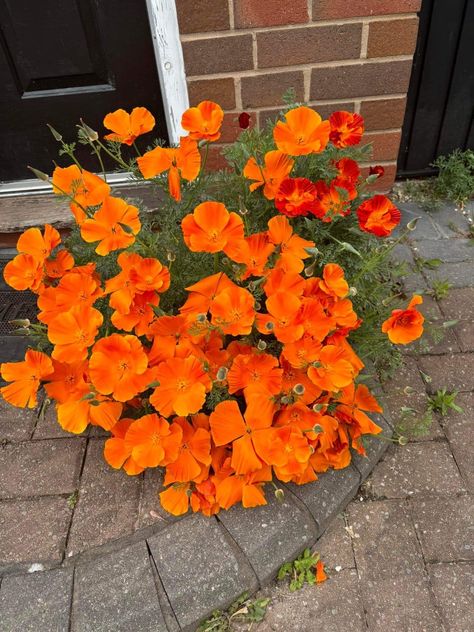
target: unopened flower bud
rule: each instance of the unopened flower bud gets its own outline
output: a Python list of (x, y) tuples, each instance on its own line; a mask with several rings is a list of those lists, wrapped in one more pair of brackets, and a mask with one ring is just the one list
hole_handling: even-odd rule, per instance
[(409, 395), (415, 392), (415, 390), (410, 386), (406, 386), (403, 391), (406, 395)]
[(319, 368), (323, 366), (322, 365), (320, 362), (316, 361), (315, 361), (311, 363), (311, 366), (315, 368)]
[(277, 500), (281, 503), (284, 501), (284, 490), (281, 488), (277, 488), (274, 493)]
[(225, 367), (220, 367), (217, 372), (216, 377), (218, 381), (222, 381), (226, 380), (228, 372), (228, 369)]
[(149, 384), (148, 384), (147, 388), (156, 388), (160, 386), (160, 382), (158, 381), (154, 381)]
[(408, 441), (407, 437), (403, 436), (400, 436), (398, 440), (399, 445), (403, 446), (407, 445)]
[(267, 343), (263, 340), (259, 340), (257, 344), (257, 346), (258, 350), (262, 351), (266, 349), (267, 347)]
[(257, 311), (259, 311), (261, 308), (262, 307), (260, 302), (259, 301), (255, 301), (254, 305), (254, 309)]
[(86, 393), (81, 399), (84, 401), (92, 400), (95, 399), (95, 393), (89, 392), (90, 393)]
[(317, 403), (313, 405), (313, 411), (317, 413), (322, 411), (324, 407), (324, 405), (319, 403)]
[(199, 323), (205, 323), (207, 320), (207, 315), (203, 313), (201, 313), (196, 316), (196, 321)]
[(267, 331), (272, 331), (274, 328), (274, 323), (270, 321), (268, 321), (265, 325), (265, 329), (269, 330)]
[(349, 295), (352, 296), (356, 296), (358, 292), (356, 287), (352, 286), (349, 289)]
[(169, 251), (167, 254), (167, 260), (170, 262), (172, 262), (176, 260), (176, 254), (173, 252)]
[(315, 261), (314, 263), (304, 269), (304, 272), (307, 277), (309, 277), (313, 275), (315, 267)]
[(305, 388), (303, 384), (299, 383), (297, 384), (295, 384), (293, 388), (293, 392), (298, 395), (303, 395), (305, 391)]
[(29, 319), (17, 319), (9, 321), (10, 324), (17, 327), (28, 327), (32, 324), (31, 323)]
[(420, 217), (417, 217), (412, 220), (411, 220), (407, 223), (406, 228), (410, 231), (414, 231), (416, 228), (416, 226)]
[(97, 141), (99, 138), (99, 133), (94, 130), (90, 127), (81, 119), (81, 121), (82, 129), (87, 139), (88, 140), (92, 142)]
[(39, 179), (43, 181), (49, 181), (49, 176), (43, 172), (30, 166), (28, 166), (28, 169)]
[(282, 404), (287, 405), (291, 402), (291, 399), (287, 396), (283, 396), (280, 401), (281, 401)]
[(324, 431), (323, 427), (318, 424), (315, 424), (313, 428), (313, 432), (317, 434), (324, 432)]
[(53, 136), (56, 141), (61, 142), (62, 140), (62, 135), (49, 124), (47, 124), (47, 125), (51, 132)]
[(248, 210), (243, 202), (241, 198), (239, 198), (239, 213), (242, 215), (246, 215), (248, 212)]

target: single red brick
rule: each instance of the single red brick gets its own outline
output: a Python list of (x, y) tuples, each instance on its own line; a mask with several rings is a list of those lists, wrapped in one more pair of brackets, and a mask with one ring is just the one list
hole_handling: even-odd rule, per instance
[(321, 62), (344, 59), (359, 58), (360, 54), (362, 28), (362, 24), (342, 24), (338, 25), (300, 28), (288, 30), (271, 30), (257, 34), (257, 66), (263, 68)]
[(253, 69), (253, 52), (252, 35), (229, 36), (200, 39), (182, 42), (186, 72), (188, 76), (230, 72)]
[[(221, 136), (219, 140), (220, 143), (231, 143), (236, 140), (242, 131), (242, 129), (239, 124), (239, 112), (230, 112), (224, 114), (224, 118), (221, 130)], [(254, 127), (257, 117), (256, 112), (248, 112), (250, 119), (249, 128)]]
[(376, 15), (398, 14), (418, 12), (421, 7), (421, 0), (380, 0), (313, 0), (313, 7), (312, 16), (313, 20), (323, 20), (340, 18), (361, 17)]
[(184, 34), (189, 33), (215, 31), (230, 29), (229, 14), (229, 4), (228, 0), (199, 0), (199, 3), (193, 3), (188, 0), (176, 0), (176, 6), (180, 33)]
[(374, 22), (370, 22), (369, 29), (368, 49), (367, 58), (413, 54), (416, 46), (418, 27), (418, 18), (414, 18), (398, 19), (386, 21)]
[(316, 101), (320, 100), (362, 97), (398, 93), (407, 93), (412, 64), (411, 60), (404, 61), (374, 62), (317, 68), (312, 69), (310, 99)]
[(210, 145), (207, 158), (206, 165), (206, 171), (216, 171), (222, 169), (230, 169), (229, 165), (221, 151), (228, 145), (214, 143)]
[(238, 28), (274, 26), (302, 23), (308, 22), (308, 15), (307, 0), (292, 0), (292, 2), (283, 2), (280, 0), (234, 0), (234, 5), (235, 27)]
[(396, 99), (390, 99), (367, 101), (362, 101), (361, 106), (360, 113), (363, 117), (365, 122), (365, 127), (366, 131), (397, 128), (402, 126), (404, 119), (406, 104), (406, 98), (398, 98)]
[(377, 162), (382, 161), (397, 161), (401, 137), (401, 131), (396, 132), (390, 132), (368, 133), (364, 134), (361, 143), (364, 144), (372, 143), (372, 152), (371, 161)]
[(235, 86), (233, 78), (222, 78), (220, 79), (215, 79), (188, 81), (188, 93), (191, 106), (197, 105), (200, 101), (211, 100), (216, 102), (224, 109), (232, 109), (236, 107), (235, 94)]
[[(312, 105), (310, 107), (319, 113), (323, 119), (327, 119), (335, 111), (345, 110), (346, 111), (354, 111), (355, 105), (353, 102), (345, 102), (347, 103)], [(278, 118), (282, 108), (263, 110), (259, 112), (259, 127), (263, 128), (268, 120), (274, 121)]]
[(290, 89), (294, 89), (297, 101), (302, 101), (304, 97), (304, 86), (303, 73), (299, 71), (278, 73), (248, 77), (243, 77), (241, 81), (242, 101), (244, 109), (262, 106), (275, 106), (283, 103), (283, 95)]
[[(391, 164), (389, 165), (384, 165), (385, 172), (383, 176), (378, 178), (375, 182), (367, 187), (369, 191), (383, 193), (390, 191), (395, 181), (397, 173), (397, 164)], [(369, 174), (369, 167), (363, 167), (361, 170), (363, 178), (366, 178)], [(376, 164), (374, 161), (374, 165)]]

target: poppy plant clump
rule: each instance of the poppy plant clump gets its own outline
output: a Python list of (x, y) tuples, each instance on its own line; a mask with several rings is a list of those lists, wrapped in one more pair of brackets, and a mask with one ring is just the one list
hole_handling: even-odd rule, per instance
[(386, 196), (369, 194), (369, 185), (384, 173), (379, 166), (365, 177), (358, 163), (367, 153), (358, 147), (365, 127), (361, 115), (337, 111), (327, 120), (305, 105), (290, 108), (266, 131), (249, 127), (249, 114), (240, 114), (241, 137), (226, 152), (230, 169), (216, 174), (204, 170), (209, 146), (221, 137), (223, 112), (219, 105), (207, 100), (183, 113), (183, 135), (174, 148), (157, 143), (141, 153), (135, 141), (154, 128), (155, 119), (144, 107), (113, 112), (105, 116), (103, 139), (82, 122), (80, 141), (90, 146), (102, 166), (104, 155), (163, 190), (156, 211), (145, 212), (140, 201), (117, 198), (104, 177), (80, 168), (71, 145), (62, 145), (75, 164), (55, 168), (51, 178), (40, 173), (69, 204), (76, 224), (64, 241), (54, 227), (28, 228), (17, 242), (18, 255), (4, 267), (5, 282), (19, 291), (29, 290), (37, 295), (38, 321), (21, 323), (32, 342), (24, 361), (1, 364), (2, 397), (14, 406), (35, 408), (41, 396), (54, 403), (59, 424), (66, 432), (81, 433), (92, 424), (110, 433), (103, 446), (108, 465), (133, 477), (155, 466), (164, 469), (164, 487), (159, 494), (163, 508), (175, 515), (197, 510), (209, 516), (240, 502), (247, 508), (266, 504), (265, 485), (273, 480), (303, 484), (317, 479), (320, 472), (347, 467), (354, 451), (364, 456), (364, 436), (382, 432), (367, 413), (383, 410), (361, 378), (367, 358), (377, 366), (393, 352), (393, 344), (407, 344), (423, 334), (423, 317), (416, 309), (422, 298), (415, 295), (406, 309), (395, 309), (390, 316), (385, 307), (392, 299), (393, 271), (384, 258), (395, 243), (389, 236), (400, 221), (400, 213)]

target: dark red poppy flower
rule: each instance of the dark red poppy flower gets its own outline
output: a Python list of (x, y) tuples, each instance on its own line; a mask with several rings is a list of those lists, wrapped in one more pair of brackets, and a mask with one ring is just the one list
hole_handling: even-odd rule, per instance
[(242, 112), (238, 117), (239, 125), (241, 129), (246, 129), (249, 127), (251, 118), (250, 116), (251, 115), (246, 112)]
[(380, 165), (375, 165), (377, 166), (371, 166), (369, 169), (369, 176), (373, 175), (377, 175), (379, 178), (383, 176), (385, 172), (385, 171), (384, 167)]

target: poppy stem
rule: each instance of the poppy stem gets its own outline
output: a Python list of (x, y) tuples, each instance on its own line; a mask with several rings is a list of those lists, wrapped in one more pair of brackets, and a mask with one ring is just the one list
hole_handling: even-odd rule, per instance
[(100, 147), (116, 162), (126, 169), (129, 170), (129, 166), (123, 159), (119, 158), (119, 156), (114, 154), (99, 140), (97, 142)]
[(138, 156), (142, 156), (141, 152), (140, 151), (137, 146), (135, 141), (133, 141), (133, 146)]
[(217, 252), (215, 253), (214, 254), (214, 272), (217, 273), (219, 269), (219, 253)]

